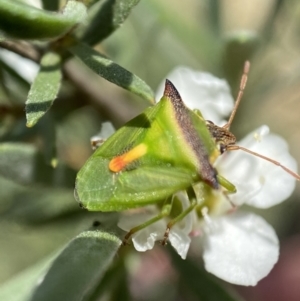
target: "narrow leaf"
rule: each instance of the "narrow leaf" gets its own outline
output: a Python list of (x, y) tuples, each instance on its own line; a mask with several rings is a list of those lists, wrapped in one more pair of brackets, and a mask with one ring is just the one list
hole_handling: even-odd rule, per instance
[(0, 175), (7, 179), (9, 179), (22, 184), (29, 184), (35, 176), (35, 168), (37, 160), (37, 151), (32, 145), (20, 143), (2, 143), (0, 146)]
[(48, 269), (55, 255), (52, 254), (46, 258), (36, 264), (21, 272), (12, 278), (0, 285), (0, 300), (19, 301), (27, 301), (30, 297), (32, 293), (34, 287), (38, 281), (38, 279), (42, 277)]
[(108, 0), (103, 3), (105, 4), (99, 3), (95, 4), (91, 9), (89, 16), (89, 25), (86, 29), (82, 36), (82, 40), (88, 44), (93, 45), (103, 40), (118, 28), (122, 25), (127, 18), (134, 6), (138, 4), (140, 0)]
[(0, 176), (4, 177), (5, 179), (14, 181), (16, 183), (28, 185), (34, 183), (41, 183), (49, 186), (54, 185), (66, 186), (67, 187), (73, 186), (75, 176), (75, 172), (63, 165), (60, 165), (54, 169), (50, 166), (46, 164), (42, 154), (38, 152), (36, 148), (32, 145), (24, 143), (2, 143), (0, 146)]
[(96, 73), (107, 80), (115, 84), (140, 96), (144, 99), (148, 101), (153, 104), (154, 102), (154, 94), (151, 88), (141, 79), (134, 74), (127, 70), (122, 67), (98, 52), (87, 45), (82, 43), (81, 43), (72, 47), (70, 51), (86, 64), (86, 65)]
[(69, 1), (64, 9), (63, 13), (53, 13), (33, 7), (18, 1), (14, 1), (0, 0), (0, 30), (10, 36), (25, 39), (38, 39), (55, 38), (67, 32), (75, 25), (86, 19), (86, 8), (84, 4), (76, 1)]
[[(124, 261), (124, 256), (122, 257), (117, 257), (113, 264), (110, 267), (103, 277), (101, 281), (95, 289), (90, 295), (86, 296), (82, 301), (97, 301), (102, 299), (105, 295), (109, 294), (113, 294), (114, 291), (116, 291), (116, 286), (117, 288), (118, 284), (122, 282), (124, 278), (127, 279), (127, 273)], [(128, 286), (127, 289), (123, 293), (125, 293), (128, 289)]]
[(20, 223), (34, 224), (37, 223), (44, 223), (63, 216), (82, 211), (79, 207), (78, 203), (74, 202), (73, 190), (69, 189), (58, 189), (36, 187), (32, 189), (23, 189), (17, 192), (13, 190), (13, 197), (9, 204), (2, 210), (1, 215), (3, 218), (16, 220)]
[(87, 231), (82, 233), (73, 240), (70, 243), (62, 252), (53, 263), (49, 271), (44, 278), (33, 294), (31, 301), (41, 301), (66, 300), (71, 301), (82, 300), (89, 292), (95, 288), (110, 265), (117, 251), (121, 244), (121, 240), (117, 237), (106, 232), (98, 231)]
[(47, 113), (44, 118), (39, 122), (37, 131), (39, 131), (42, 137), (43, 142), (45, 146), (42, 150), (45, 160), (46, 163), (51, 165), (54, 168), (56, 168), (58, 163), (57, 155), (56, 142), (56, 123), (53, 116), (52, 112)]
[(62, 76), (61, 67), (61, 60), (60, 56), (56, 53), (52, 52), (47, 52), (43, 57), (41, 61), (41, 67), (39, 72), (33, 83), (29, 92), (28, 98), (26, 102), (26, 108), (27, 126), (30, 127), (34, 126), (38, 121), (46, 112), (51, 106), (59, 91)]
[(24, 104), (24, 92), (28, 93), (28, 91), (30, 87), (30, 85), (26, 79), (20, 74), (15, 70), (13, 69), (11, 65), (6, 62), (4, 58), (0, 58), (0, 65), (1, 69), (6, 71), (11, 78), (13, 82), (13, 85), (12, 83), (10, 88), (9, 85), (9, 80), (5, 83), (8, 89), (13, 94), (12, 98), (20, 98), (15, 96), (20, 94), (21, 93), (22, 95), (22, 102), (20, 103)]

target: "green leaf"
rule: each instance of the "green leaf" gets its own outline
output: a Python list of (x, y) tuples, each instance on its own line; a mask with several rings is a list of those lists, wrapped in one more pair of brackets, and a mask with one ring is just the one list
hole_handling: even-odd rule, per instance
[(0, 30), (1, 30), (8, 35), (18, 38), (27, 39), (41, 39), (54, 38), (62, 35), (66, 33), (75, 25), (85, 20), (86, 16), (86, 8), (83, 3), (75, 1), (68, 1), (68, 2), (62, 13), (53, 13), (38, 9), (20, 2), (11, 0), (12, 1), (0, 0)]
[(55, 169), (58, 163), (57, 155), (56, 142), (56, 122), (51, 113), (50, 114), (48, 113), (39, 124), (40, 125), (39, 130), (42, 137), (43, 142), (45, 146), (42, 151), (43, 151), (44, 156), (45, 160), (46, 163), (51, 165)]
[(235, 297), (230, 293), (222, 286), (210, 275), (202, 267), (202, 269), (196, 264), (189, 259), (183, 261), (173, 249), (169, 248), (170, 252), (172, 255), (173, 263), (178, 272), (180, 276), (179, 283), (190, 290), (199, 300), (220, 301), (235, 301), (242, 299), (239, 297)]
[(22, 272), (16, 275), (16, 276), (2, 284), (1, 283), (0, 290), (0, 300), (19, 301), (27, 301), (31, 295), (32, 291), (38, 280), (49, 268), (50, 264), (53, 259), (54, 255), (53, 254), (48, 257)]
[[(0, 101), (1, 105), (5, 105), (9, 106), (14, 105), (20, 110), (22, 111), (22, 115), (24, 115), (24, 119), (23, 122), (25, 122), (24, 107), (24, 103), (30, 87), (29, 83), (27, 82), (21, 77), (9, 66), (4, 64), (0, 58), (0, 67), (1, 71), (0, 79), (1, 93), (5, 93), (3, 94), (7, 96), (0, 95), (1, 99)], [(7, 114), (3, 119), (3, 125), (5, 124), (4, 119), (9, 120)], [(7, 125), (7, 129), (10, 129), (9, 122)], [(2, 141), (4, 136), (0, 135), (2, 139)], [(4, 130), (4, 126), (3, 128), (2, 130)], [(6, 132), (9, 133), (10, 131)]]
[(2, 143), (0, 146), (0, 175), (7, 179), (10, 179), (16, 182), (24, 184), (29, 184), (35, 176), (35, 168), (37, 160), (37, 151), (32, 145), (20, 143)]
[(109, 300), (113, 300), (113, 296), (115, 296), (121, 293), (121, 297), (115, 299), (124, 301), (128, 300), (132, 300), (132, 298), (129, 298), (129, 289), (127, 281), (128, 277), (126, 268), (124, 260), (124, 256), (119, 256), (114, 262), (111, 266), (109, 270), (107, 271), (99, 284), (91, 294), (91, 295), (81, 301), (96, 301), (100, 300), (104, 296), (111, 295)]
[(90, 9), (89, 18), (89, 25), (86, 29), (81, 38), (85, 42), (91, 45), (93, 45), (103, 40), (123, 24), (133, 8), (135, 6), (139, 3), (140, 0), (106, 0), (103, 5), (102, 2), (97, 3)]
[(72, 301), (81, 300), (95, 288), (112, 262), (121, 244), (121, 240), (113, 234), (96, 230), (98, 231), (85, 231), (75, 238), (69, 244), (62, 252), (53, 263), (51, 267), (41, 283), (34, 292), (30, 301), (42, 301), (65, 300)]
[[(78, 204), (74, 200), (73, 189), (59, 189), (35, 187), (31, 189), (21, 189), (17, 192), (13, 190), (13, 200), (7, 206), (2, 209), (1, 216), (9, 220), (16, 220), (20, 223), (34, 224), (39, 223), (44, 223), (63, 216), (78, 212), (82, 212)], [(9, 192), (6, 187), (4, 187), (8, 195)]]
[(27, 126), (30, 127), (34, 126), (38, 121), (46, 112), (51, 106), (59, 91), (62, 76), (61, 67), (61, 57), (56, 53), (52, 52), (48, 52), (42, 57), (40, 70), (32, 85), (30, 90), (28, 96), (26, 103), (26, 108)]
[[(30, 85), (26, 79), (21, 75), (10, 65), (6, 63), (5, 59), (1, 58), (0, 61), (0, 67), (1, 69), (6, 71), (11, 77), (14, 82), (13, 85), (13, 90), (18, 90), (20, 85), (22, 87), (22, 91), (23, 93), (23, 89), (27, 89), (27, 93), (29, 91)], [(16, 89), (16, 85), (18, 85), (18, 88)], [(15, 91), (15, 95), (16, 94), (18, 93)]]
[(115, 84), (140, 96), (144, 99), (148, 101), (153, 104), (154, 102), (154, 93), (150, 87), (141, 79), (137, 76), (114, 62), (90, 47), (85, 44), (81, 43), (71, 47), (70, 51), (86, 64), (86, 65), (96, 73), (107, 80)]
[(42, 154), (38, 152), (34, 146), (26, 143), (2, 143), (0, 146), (0, 175), (6, 179), (11, 180), (17, 183), (28, 185), (34, 183), (40, 183), (50, 185), (62, 186), (64, 185), (70, 187), (70, 181), (73, 187), (75, 175), (74, 171), (60, 164), (55, 170), (50, 166), (46, 164)]

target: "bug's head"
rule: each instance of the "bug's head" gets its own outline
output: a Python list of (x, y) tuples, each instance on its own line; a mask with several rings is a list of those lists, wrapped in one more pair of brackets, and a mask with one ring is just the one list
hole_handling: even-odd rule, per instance
[(211, 135), (218, 147), (221, 154), (228, 150), (241, 150), (247, 153), (263, 159), (272, 163), (280, 167), (292, 176), (297, 180), (300, 181), (300, 175), (288, 168), (281, 164), (281, 163), (270, 158), (255, 152), (242, 146), (236, 145), (236, 137), (229, 131), (230, 127), (235, 115), (245, 89), (246, 84), (249, 71), (250, 65), (249, 61), (245, 61), (244, 69), (240, 84), (239, 92), (233, 109), (229, 119), (227, 123), (222, 127), (217, 126), (212, 122), (206, 119), (206, 125)]
[(244, 65), (243, 75), (242, 76), (239, 89), (238, 95), (235, 104), (228, 121), (224, 126), (220, 127), (214, 124), (212, 121), (206, 120), (206, 125), (212, 137), (215, 141), (215, 142), (218, 146), (221, 155), (223, 153), (230, 148), (231, 150), (233, 146), (234, 146), (236, 142), (236, 138), (229, 130), (232, 122), (237, 111), (237, 109), (239, 105), (242, 98), (247, 81), (249, 71), (250, 67), (250, 62), (246, 61)]
[(225, 152), (227, 150), (228, 146), (233, 145), (236, 143), (236, 138), (230, 131), (223, 127), (220, 127), (214, 124), (212, 121), (206, 120), (206, 124), (209, 131), (212, 137), (215, 141), (219, 148), (219, 150), (221, 154)]

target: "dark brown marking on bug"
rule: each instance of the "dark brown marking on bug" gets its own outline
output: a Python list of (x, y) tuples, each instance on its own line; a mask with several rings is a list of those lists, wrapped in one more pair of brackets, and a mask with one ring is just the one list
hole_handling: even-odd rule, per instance
[(219, 184), (216, 177), (216, 171), (210, 163), (208, 154), (203, 143), (193, 125), (188, 113), (188, 109), (183, 102), (179, 93), (172, 83), (167, 78), (165, 86), (164, 96), (170, 99), (174, 108), (175, 114), (176, 119), (178, 124), (182, 131), (184, 137), (189, 146), (191, 147), (193, 152), (196, 156), (198, 161), (198, 172), (202, 179), (208, 184), (215, 189), (219, 189)]

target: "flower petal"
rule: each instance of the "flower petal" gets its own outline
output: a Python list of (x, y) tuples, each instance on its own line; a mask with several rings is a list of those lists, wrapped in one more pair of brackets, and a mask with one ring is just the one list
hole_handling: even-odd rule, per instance
[[(220, 174), (231, 181), (237, 188), (237, 193), (230, 197), (233, 203), (240, 205), (244, 203), (260, 208), (268, 208), (283, 201), (289, 197), (295, 188), (296, 180), (289, 174), (281, 168), (263, 159), (246, 153), (240, 150), (226, 153), (220, 157), (216, 164), (216, 167)], [(284, 139), (277, 135), (269, 133), (268, 126), (262, 126), (247, 136), (237, 144), (246, 148), (275, 160), (294, 171), (297, 171), (297, 164), (294, 158), (289, 154), (287, 144)]]
[[(195, 218), (195, 213), (196, 212), (192, 211), (182, 220), (171, 228), (169, 236), (169, 240), (171, 244), (177, 252), (182, 258), (182, 259), (186, 259), (187, 253), (189, 249), (191, 241), (189, 234), (192, 230), (193, 223)], [(186, 191), (180, 191), (173, 195), (176, 197), (181, 201), (183, 210), (187, 209), (190, 205), (190, 202), (187, 195)]]
[[(173, 83), (178, 90), (186, 105), (191, 109), (196, 109), (200, 110), (205, 119), (212, 120), (215, 124), (220, 125), (224, 124), (224, 117), (230, 113), (233, 107), (234, 103), (228, 83), (224, 80), (218, 78), (208, 73), (200, 72), (183, 66), (179, 66), (170, 72), (166, 77), (173, 82)], [(155, 99), (160, 99), (163, 93), (164, 85), (164, 81), (159, 85)]]
[[(132, 241), (136, 250), (142, 252), (152, 249), (154, 247), (155, 241), (163, 239), (163, 237), (166, 227), (166, 220), (160, 220), (138, 231), (132, 235)], [(122, 215), (118, 223), (118, 227), (126, 231), (129, 231), (136, 226), (140, 225), (152, 218), (158, 214), (158, 212), (144, 212), (128, 215)]]
[[(184, 232), (188, 234), (192, 231), (193, 223), (194, 223), (196, 218), (195, 211), (192, 211), (179, 222), (174, 226), (178, 227)], [(180, 201), (182, 205), (182, 210), (186, 210), (191, 204), (186, 191), (179, 191), (173, 195), (173, 197), (177, 197)]]
[(154, 245), (157, 240), (162, 240), (166, 227), (166, 225), (163, 220), (161, 220), (149, 226), (144, 229), (139, 231), (132, 236), (132, 240), (135, 248), (138, 251), (143, 252), (148, 250), (153, 249)]
[(182, 259), (186, 259), (187, 253), (189, 249), (191, 241), (191, 239), (187, 234), (186, 232), (182, 230), (178, 227), (174, 226), (171, 230), (169, 235), (169, 239), (171, 244), (177, 252), (181, 257)]
[(219, 218), (214, 221), (216, 226), (212, 232), (211, 227), (204, 240), (204, 252), (203, 256), (206, 270), (212, 273), (222, 279), (231, 283), (248, 286), (250, 285), (255, 286), (257, 282), (268, 274), (278, 259), (279, 253), (279, 242), (275, 232), (271, 226), (260, 217), (254, 214), (241, 212)]

